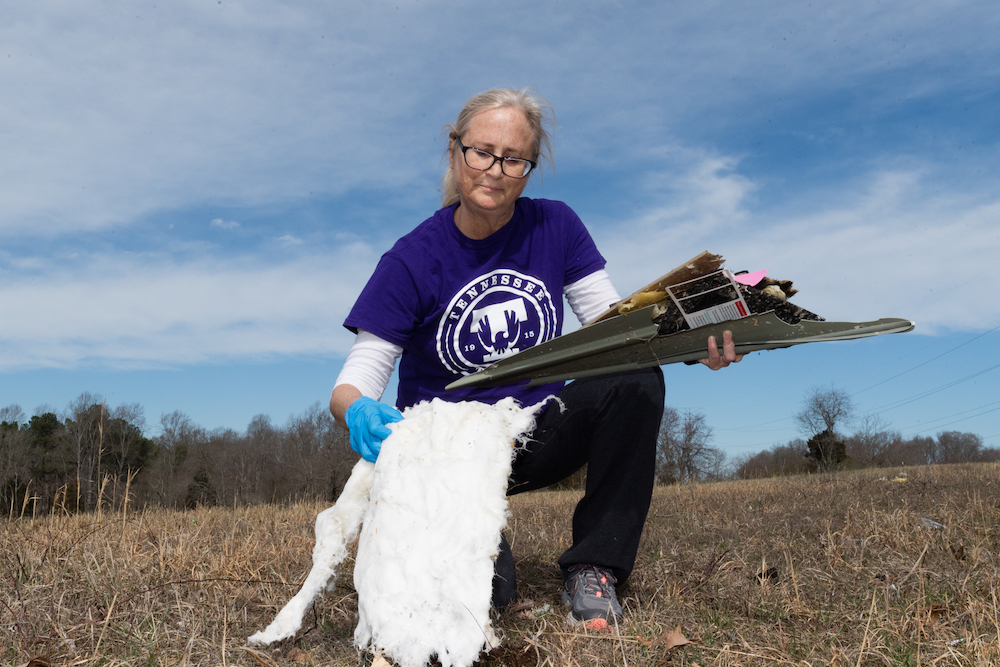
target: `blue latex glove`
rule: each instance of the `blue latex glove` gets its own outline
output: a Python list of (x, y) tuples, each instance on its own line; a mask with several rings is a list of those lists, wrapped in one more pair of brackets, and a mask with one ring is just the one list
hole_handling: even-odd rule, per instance
[(350, 433), (350, 443), (353, 449), (360, 454), (365, 460), (374, 463), (380, 451), (382, 441), (390, 435), (391, 431), (387, 428), (387, 424), (401, 421), (403, 417), (399, 411), (392, 407), (367, 397), (362, 396), (353, 402), (346, 411), (344, 418)]

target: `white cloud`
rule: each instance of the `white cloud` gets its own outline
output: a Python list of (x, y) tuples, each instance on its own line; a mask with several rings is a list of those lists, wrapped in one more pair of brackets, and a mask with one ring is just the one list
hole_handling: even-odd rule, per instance
[[(865, 320), (888, 316), (904, 317), (915, 320), (921, 333), (934, 333), (945, 330), (981, 330), (1000, 321), (1000, 307), (995, 297), (996, 273), (1000, 268), (1000, 198), (985, 202), (963, 194), (925, 195), (934, 177), (911, 173), (884, 172), (872, 174), (868, 190), (847, 198), (842, 207), (777, 222), (765, 235), (748, 241), (743, 248), (749, 257), (780, 256), (808, 290), (803, 292), (801, 301), (815, 299), (816, 311), (830, 319)], [(772, 245), (771, 238), (782, 240)]]
[[(944, 177), (945, 167), (925, 146), (912, 146), (914, 155), (890, 165), (876, 146), (841, 169), (856, 176), (831, 182), (803, 198), (747, 170), (744, 157), (712, 142), (718, 125), (738, 127), (839, 90), (858, 106), (816, 132), (826, 141), (852, 131), (853, 114), (866, 113), (888, 125), (904, 122), (890, 115), (910, 101), (952, 91), (995, 91), (1000, 15), (989, 2), (799, 3), (615, 6), (600, 2), (577, 2), (574, 10), (517, 0), (492, 17), (495, 33), (511, 35), (501, 63), (478, 39), (481, 17), (448, 0), (399, 4), (176, 1), (137, 8), (55, 0), (7, 5), (0, 31), (0, 88), (6, 92), (0, 111), (0, 223), (3, 302), (17, 304), (18, 317), (0, 319), (0, 369), (77, 366), (89, 361), (124, 366), (154, 366), (273, 355), (343, 353), (342, 318), (386, 244), (342, 246), (326, 255), (285, 230), (329, 225), (329, 233), (400, 234), (430, 213), (427, 197), (440, 173), (441, 129), (471, 93), (496, 85), (533, 85), (554, 104), (559, 123), (556, 157), (594, 179), (574, 188), (602, 189), (604, 219), (587, 215), (619, 290), (629, 291), (704, 249), (724, 253), (734, 268), (765, 268), (797, 282), (800, 304), (832, 319), (912, 316), (924, 332), (950, 326), (975, 329), (998, 318), (989, 281), (996, 269), (998, 200), (989, 192), (996, 175), (994, 160), (965, 184)], [(111, 231), (209, 204), (213, 213), (193, 218), (204, 237), (170, 236), (175, 260), (124, 254)], [(278, 265), (233, 255), (208, 228), (235, 230), (265, 207), (282, 224), (260, 228), (259, 240), (275, 239), (306, 256)], [(328, 220), (285, 226), (282, 207), (319, 199), (339, 204)], [(76, 259), (37, 254), (57, 242), (82, 246)], [(779, 211), (763, 209), (755, 200), (764, 193), (790, 202)], [(630, 185), (621, 193), (596, 181), (609, 172)], [(984, 127), (983, 149), (989, 153), (997, 132)], [(162, 226), (187, 231), (179, 213)]]
[(0, 319), (0, 372), (34, 368), (73, 368), (92, 363), (118, 368), (150, 368), (241, 359), (261, 359), (291, 355), (344, 355), (352, 340), (342, 329), (342, 321), (378, 258), (365, 244), (354, 243), (322, 255), (306, 255), (284, 264), (265, 265), (258, 257), (236, 260), (204, 259), (178, 265), (144, 257), (93, 257), (71, 273), (56, 271), (5, 285), (5, 301), (19, 304), (18, 317)]
[(242, 225), (235, 221), (227, 221), (220, 218), (215, 218), (210, 221), (211, 226), (216, 227), (223, 229), (233, 229), (238, 228)]
[(753, 206), (750, 195), (757, 187), (729, 168), (736, 162), (705, 156), (669, 181), (681, 184), (671, 193), (673, 202), (642, 211), (618, 224), (601, 224), (596, 235), (619, 290), (626, 293), (649, 282), (704, 249), (724, 255), (730, 269), (769, 270), (772, 277), (793, 280), (801, 293), (795, 297), (796, 303), (831, 320), (864, 321), (887, 317), (915, 319), (922, 334), (947, 330), (981, 330), (1000, 321), (1000, 303), (996, 298), (996, 276), (1000, 266), (1000, 198), (933, 188), (940, 170), (874, 171), (859, 181), (855, 190), (838, 191), (840, 206), (809, 209), (808, 202), (800, 202), (799, 212), (778, 218)]
[(608, 261), (608, 266), (617, 288), (624, 294), (645, 285), (682, 262), (704, 250), (720, 252), (719, 247), (743, 226), (749, 216), (747, 201), (757, 187), (735, 170), (736, 160), (692, 150), (675, 148), (661, 153), (671, 162), (668, 166), (653, 170), (644, 180), (638, 199), (651, 202), (651, 206), (639, 206), (634, 214), (625, 219), (589, 220), (600, 249)]
[[(54, 1), (7, 5), (0, 37), (6, 59), (0, 65), (0, 87), (7, 92), (0, 116), (5, 151), (0, 167), (0, 228), (9, 234), (43, 235), (128, 224), (152, 211), (181, 209), (207, 202), (249, 206), (350, 189), (391, 186), (399, 189), (437, 177), (441, 127), (470, 93), (495, 85), (538, 85), (576, 136), (565, 154), (582, 162), (600, 154), (615, 159), (624, 140), (641, 142), (710, 111), (731, 121), (772, 112), (777, 100), (836, 89), (853, 90), (868, 78), (918, 68), (928, 74), (916, 81), (898, 75), (893, 86), (869, 85), (855, 97), (875, 96), (887, 106), (952, 87), (981, 86), (981, 64), (996, 61), (999, 14), (987, 3), (838, 3), (830, 5), (777, 2), (743, 6), (719, 2), (667, 7), (655, 3), (623, 10), (600, 2), (577, 3), (574, 11), (517, 1), (492, 17), (495, 33), (517, 35), (498, 69), (494, 53), (477, 42), (480, 18), (453, 2), (382, 4), (178, 1), (136, 8)], [(386, 162), (389, 149), (413, 158)]]
[[(358, 63), (372, 54), (364, 33), (351, 33), (348, 11), (266, 3), (167, 3), (137, 11), (84, 11), (73, 3), (51, 2), (44, 7), (11, 7), (0, 33), (6, 61), (0, 69), (0, 86), (11, 93), (0, 114), (0, 126), (4, 127), (5, 158), (0, 164), (0, 190), (5, 202), (0, 228), (9, 233), (40, 235), (125, 224), (152, 211), (208, 202), (253, 205), (318, 192), (341, 191), (364, 182), (370, 174), (371, 153), (360, 148), (370, 133), (393, 134), (386, 122), (394, 112), (365, 73), (374, 63)], [(413, 165), (407, 163), (391, 174), (400, 184), (412, 177)]]
[[(722, 253), (734, 269), (769, 269), (773, 277), (793, 279), (801, 291), (794, 301), (832, 320), (865, 320), (892, 316), (914, 319), (923, 334), (949, 328), (975, 330), (1000, 320), (995, 275), (1000, 266), (1000, 200), (957, 193), (926, 194), (935, 178), (935, 169), (872, 172), (852, 191), (840, 193), (842, 205), (811, 210), (804, 201), (795, 213), (776, 218), (755, 208), (753, 200), (760, 187), (738, 171), (737, 159), (676, 149), (664, 153), (673, 162), (647, 183), (647, 199), (658, 204), (623, 220), (597, 222), (591, 225), (617, 287), (623, 293), (639, 287), (702, 250)], [(139, 368), (306, 354), (343, 356), (352, 340), (342, 332), (341, 323), (385, 247), (374, 247), (349, 234), (339, 234), (336, 248), (316, 248), (283, 263), (268, 263), (259, 257), (207, 257), (171, 262), (160, 257), (124, 254), (82, 256), (74, 262), (22, 256), (6, 275), (4, 302), (18, 304), (18, 317), (0, 319), (0, 371), (45, 367), (70, 368), (93, 363), (114, 367)], [(655, 190), (658, 183), (672, 184), (667, 192)], [(300, 248), (294, 236), (279, 238)]]

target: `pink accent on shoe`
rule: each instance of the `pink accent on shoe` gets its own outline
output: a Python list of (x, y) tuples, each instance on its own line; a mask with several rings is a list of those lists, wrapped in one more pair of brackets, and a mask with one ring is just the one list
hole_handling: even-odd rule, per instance
[(611, 627), (607, 620), (603, 618), (594, 618), (584, 624), (584, 627), (589, 630), (600, 631), (610, 631)]

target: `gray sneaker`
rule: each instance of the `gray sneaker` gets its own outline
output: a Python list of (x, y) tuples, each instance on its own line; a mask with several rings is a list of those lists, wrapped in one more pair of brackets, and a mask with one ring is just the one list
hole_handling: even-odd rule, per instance
[(566, 582), (566, 587), (562, 595), (563, 604), (573, 607), (568, 618), (571, 624), (582, 625), (591, 630), (606, 630), (623, 617), (623, 610), (616, 597), (615, 588), (617, 580), (609, 570), (595, 566), (585, 565), (577, 565), (569, 568), (569, 577)]

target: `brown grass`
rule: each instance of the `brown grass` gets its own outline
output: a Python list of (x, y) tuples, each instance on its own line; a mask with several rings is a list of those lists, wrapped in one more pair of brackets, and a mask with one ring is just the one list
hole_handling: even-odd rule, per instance
[[(569, 522), (577, 494), (569, 492), (528, 493), (512, 499), (511, 533), (523, 603), (495, 620), (506, 646), (483, 664), (528, 665), (895, 665), (1000, 665), (1000, 467), (996, 463), (907, 469), (905, 482), (885, 470), (819, 476), (658, 488), (633, 577), (619, 592), (628, 617), (616, 633), (586, 633), (567, 626), (559, 599), (561, 578), (555, 561), (570, 541)], [(291, 506), (64, 515), (8, 520), (0, 537), (0, 661), (20, 666), (37, 657), (40, 665), (358, 665), (358, 656), (351, 643), (357, 605), (349, 563), (335, 592), (319, 600), (297, 639), (268, 649), (245, 650), (245, 637), (263, 628), (295, 591), (310, 567), (313, 521), (322, 504), (304, 503)], [(679, 626), (691, 644), (668, 648), (667, 632)]]

